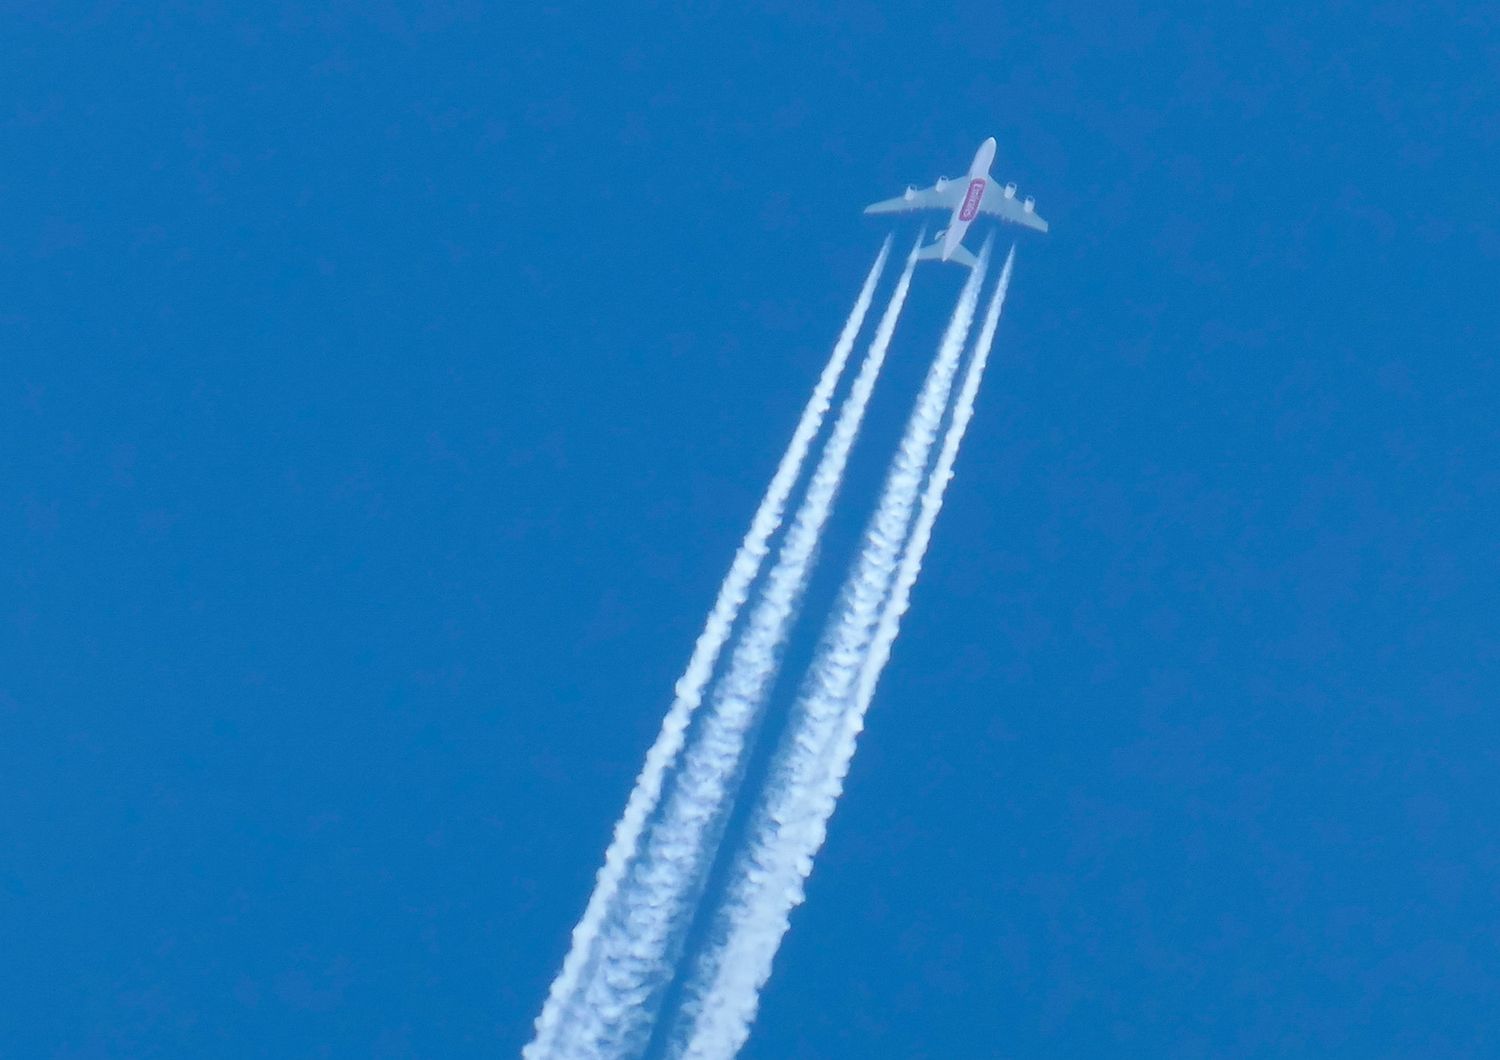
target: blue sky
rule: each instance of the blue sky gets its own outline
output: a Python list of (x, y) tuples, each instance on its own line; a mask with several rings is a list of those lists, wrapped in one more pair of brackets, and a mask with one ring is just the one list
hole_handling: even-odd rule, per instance
[[(604, 844), (729, 557), (881, 237), (859, 206), (965, 165), (984, 135), (1000, 140), (995, 174), (1036, 195), (1053, 234), (1023, 241), (986, 391), (832, 833), (780, 961), (746, 1057), (1482, 1055), (1500, 1029), (1495, 690), (1500, 687), (1496, 338), (1497, 17), (1479, 5), (996, 5), (562, 5), (511, 10), (464, 4), (25, 5), (7, 18), (0, 182), (0, 997), (0, 1054), (22, 1056), (487, 1056), (519, 1050), (588, 892)], [(815, 582), (809, 614), (831, 595), (960, 277), (923, 267)]]

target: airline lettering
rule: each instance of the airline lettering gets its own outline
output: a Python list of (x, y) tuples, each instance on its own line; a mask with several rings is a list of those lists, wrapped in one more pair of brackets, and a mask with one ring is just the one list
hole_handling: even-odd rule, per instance
[(959, 214), (959, 219), (966, 222), (972, 221), (976, 214), (983, 194), (986, 182), (982, 179), (975, 179), (970, 182), (965, 199)]

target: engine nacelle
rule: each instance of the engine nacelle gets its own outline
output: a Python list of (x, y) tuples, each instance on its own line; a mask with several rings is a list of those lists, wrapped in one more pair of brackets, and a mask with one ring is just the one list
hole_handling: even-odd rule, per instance
[(914, 187), (908, 186), (903, 193), (903, 197), (906, 201), (910, 201), (914, 199), (916, 195), (916, 191)]
[(1027, 196), (1023, 203), (1023, 210), (1028, 213), (1034, 213), (1035, 199), (1031, 196)]
[(940, 191), (944, 191), (950, 182), (946, 176), (941, 176), (936, 180), (935, 190)]
[(1004, 196), (1008, 199), (1014, 199), (1017, 191), (1017, 185), (1013, 182), (1008, 182), (1004, 188)]

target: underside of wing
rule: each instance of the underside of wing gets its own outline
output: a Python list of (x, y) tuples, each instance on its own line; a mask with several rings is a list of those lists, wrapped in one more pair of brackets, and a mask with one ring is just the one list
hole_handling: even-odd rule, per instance
[(940, 188), (936, 186), (924, 189), (909, 188), (903, 195), (866, 206), (865, 214), (881, 214), (930, 209), (951, 211), (961, 203), (966, 188), (962, 181), (951, 181)]
[(980, 212), (1042, 232), (1048, 232), (1048, 223), (1034, 212), (1031, 199), (1019, 200), (1012, 195), (1006, 195), (998, 188), (992, 187), (990, 192), (985, 195), (979, 207)]

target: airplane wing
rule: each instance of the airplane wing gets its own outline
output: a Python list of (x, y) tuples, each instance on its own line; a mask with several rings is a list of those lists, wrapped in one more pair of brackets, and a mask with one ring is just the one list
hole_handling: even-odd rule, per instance
[(1026, 210), (1021, 201), (1014, 197), (1008, 197), (992, 184), (984, 196), (979, 208), (980, 212), (1045, 233), (1048, 229), (1048, 223), (1033, 211)]
[(952, 211), (962, 203), (967, 187), (967, 180), (954, 180), (949, 182), (940, 190), (935, 186), (925, 189), (913, 189), (907, 194), (872, 204), (865, 208), (864, 214), (880, 214), (929, 209)]

